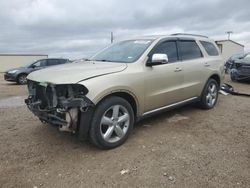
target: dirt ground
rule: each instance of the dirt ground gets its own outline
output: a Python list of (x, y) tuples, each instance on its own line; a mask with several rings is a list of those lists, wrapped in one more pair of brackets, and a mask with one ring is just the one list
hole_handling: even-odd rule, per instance
[[(55, 127), (44, 125), (28, 111), (25, 105), (16, 105), (15, 99), (10, 97), (27, 95), (26, 86), (20, 86), (3, 81), (0, 75), (0, 154), (0, 187), (30, 187), (34, 188), (43, 187), (155, 187), (190, 187), (194, 188), (209, 187), (250, 187), (250, 98), (244, 97), (220, 95), (219, 102), (215, 109), (207, 111), (188, 106), (147, 119), (137, 124), (132, 134), (124, 145), (115, 149), (107, 151), (98, 150), (88, 143), (78, 141), (75, 136), (61, 132)], [(238, 90), (250, 93), (250, 84), (244, 83), (231, 83)], [(6, 103), (6, 98), (12, 105), (7, 106), (1, 105), (1, 103)]]

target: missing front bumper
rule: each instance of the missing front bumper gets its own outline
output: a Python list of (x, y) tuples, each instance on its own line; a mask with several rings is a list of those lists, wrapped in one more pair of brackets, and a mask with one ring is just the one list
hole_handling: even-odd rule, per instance
[(55, 125), (59, 125), (60, 130), (67, 131), (76, 132), (79, 121), (78, 120), (78, 116), (80, 112), (87, 112), (88, 108), (94, 106), (93, 102), (85, 96), (86, 92), (85, 88), (80, 85), (42, 85), (39, 83), (28, 81), (29, 95), (25, 102), (30, 111), (42, 121), (51, 124)]
[(92, 102), (86, 98), (78, 99), (67, 100), (63, 101), (60, 104), (60, 108), (41, 109), (41, 107), (40, 107), (42, 103), (41, 101), (33, 101), (32, 97), (27, 98), (29, 99), (25, 99), (25, 102), (30, 111), (36, 116), (43, 122), (51, 124), (60, 126), (61, 130), (70, 131), (76, 131), (78, 122), (78, 116), (79, 112), (85, 112), (87, 111), (89, 107), (93, 106)]

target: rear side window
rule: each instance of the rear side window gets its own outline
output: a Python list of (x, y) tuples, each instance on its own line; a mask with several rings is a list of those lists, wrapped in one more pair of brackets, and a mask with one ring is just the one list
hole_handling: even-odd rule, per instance
[(218, 56), (219, 54), (216, 48), (213, 43), (205, 41), (200, 41), (200, 42), (205, 49), (208, 54), (208, 55), (213, 56)]
[(203, 57), (203, 56), (199, 47), (196, 43), (195, 41), (179, 41), (179, 45), (180, 55), (183, 61), (184, 60), (188, 60), (195, 59)]
[(49, 59), (48, 62), (48, 66), (57, 65), (59, 64), (59, 60), (55, 59)]
[(67, 60), (65, 59), (61, 59), (60, 58), (59, 63), (62, 64), (66, 63)]
[(176, 42), (174, 41), (167, 41), (162, 43), (161, 43), (157, 46), (156, 47), (153, 51), (153, 54), (159, 53), (162, 54), (167, 54), (168, 56), (169, 63), (174, 62), (176, 62), (178, 60), (177, 49)]

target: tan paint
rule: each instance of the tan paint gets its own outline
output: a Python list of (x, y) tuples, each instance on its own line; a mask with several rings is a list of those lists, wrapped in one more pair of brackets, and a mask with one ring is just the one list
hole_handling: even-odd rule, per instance
[[(148, 111), (180, 101), (195, 97), (199, 97), (201, 94), (205, 84), (210, 76), (216, 74), (223, 80), (224, 73), (223, 62), (221, 56), (211, 57), (202, 48), (199, 40), (207, 41), (215, 43), (211, 40), (202, 38), (196, 41), (201, 48), (204, 57), (199, 59), (179, 62), (151, 67), (146, 67), (147, 55), (152, 48), (149, 48), (139, 60), (135, 63), (128, 63), (127, 67), (124, 71), (117, 73), (103, 76), (80, 82), (90, 90), (87, 96), (89, 98), (96, 104), (105, 96), (109, 95), (111, 93), (122, 90), (132, 94), (132, 96), (136, 96), (138, 115), (139, 116)], [(182, 72), (175, 72), (175, 68), (182, 68)], [(158, 40), (151, 45), (154, 46)], [(206, 66), (207, 62), (211, 66)]]
[[(28, 78), (35, 81), (43, 82), (43, 81), (57, 84), (72, 83), (77, 83), (84, 85), (89, 91), (86, 96), (94, 103), (97, 104), (106, 96), (112, 93), (122, 91), (132, 95), (137, 103), (137, 116), (140, 116), (145, 113), (161, 107), (181, 101), (200, 96), (205, 84), (211, 75), (216, 74), (223, 78), (223, 62), (221, 56), (212, 57), (208, 57), (207, 53), (202, 49), (204, 57), (198, 59), (186, 61), (182, 61), (175, 63), (165, 64), (152, 67), (147, 67), (146, 64), (148, 58), (148, 54), (158, 41), (167, 37), (156, 37), (155, 40), (142, 56), (135, 63), (127, 63), (125, 68), (123, 63), (92, 62), (84, 63), (80, 63), (72, 65), (64, 65), (35, 72), (30, 74)], [(208, 41), (212, 42), (210, 39), (197, 37), (191, 37), (196, 39), (197, 44), (200, 46), (199, 40)], [(175, 68), (180, 68), (183, 70), (179, 72)]]

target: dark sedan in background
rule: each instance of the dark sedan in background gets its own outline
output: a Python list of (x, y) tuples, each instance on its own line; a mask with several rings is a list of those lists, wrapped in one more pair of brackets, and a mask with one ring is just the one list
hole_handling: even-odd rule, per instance
[(243, 58), (239, 59), (236, 59), (233, 64), (230, 70), (230, 76), (232, 81), (233, 81), (250, 80), (250, 54), (246, 54)]
[(226, 73), (230, 73), (231, 68), (232, 68), (235, 61), (236, 60), (244, 58), (245, 54), (243, 53), (239, 53), (241, 54), (235, 54), (233, 55), (226, 61), (225, 66), (225, 71)]
[(44, 59), (38, 60), (32, 63), (25, 66), (15, 68), (5, 71), (4, 78), (7, 81), (16, 82), (19, 84), (26, 84), (27, 82), (26, 78), (28, 74), (34, 71), (39, 70), (43, 68), (45, 68), (49, 66), (57, 65), (61, 64), (70, 63), (71, 61), (67, 59), (57, 58), (47, 58), (49, 59)]

